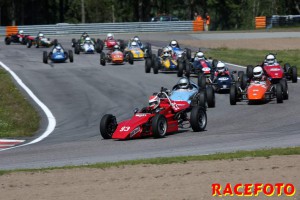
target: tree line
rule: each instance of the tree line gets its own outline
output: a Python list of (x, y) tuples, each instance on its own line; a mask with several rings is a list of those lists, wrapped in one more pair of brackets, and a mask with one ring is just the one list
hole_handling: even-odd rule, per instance
[(212, 23), (211, 28), (217, 30), (242, 29), (248, 29), (254, 27), (254, 17), (259, 16), (284, 15), (300, 15), (300, 4), (299, 0), (41, 0), (0, 0), (0, 26), (17, 25), (35, 25), (65, 23), (92, 23), (115, 22), (127, 22), (150, 21), (151, 17), (164, 14), (177, 16), (181, 20), (193, 20), (194, 13), (197, 12), (203, 16), (206, 12), (210, 15)]

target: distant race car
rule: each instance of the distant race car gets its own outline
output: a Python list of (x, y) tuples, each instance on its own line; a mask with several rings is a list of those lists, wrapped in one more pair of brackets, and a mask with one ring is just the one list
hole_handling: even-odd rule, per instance
[(92, 54), (96, 52), (99, 53), (102, 51), (103, 47), (103, 46), (100, 39), (95, 40), (95, 38), (92, 38), (86, 37), (89, 38), (88, 41), (80, 39), (76, 41), (73, 37), (72, 42), (72, 47), (74, 47), (74, 53), (77, 54), (84, 53), (88, 54)]
[(42, 37), (36, 37), (35, 39), (31, 39), (26, 41), (26, 45), (28, 49), (29, 48), (33, 45), (34, 46), (37, 48), (42, 47), (47, 47), (56, 46), (58, 43), (57, 39), (55, 39), (52, 41), (51, 42), (50, 38)]
[[(113, 35), (112, 33), (111, 36), (109, 36), (105, 39), (102, 41), (101, 39), (100, 42), (101, 46), (107, 49), (112, 50), (116, 44), (117, 45), (118, 45), (122, 51), (125, 49), (125, 45), (124, 40), (119, 40), (121, 39), (116, 40)], [(102, 49), (101, 50), (102, 52)]]
[(237, 102), (242, 101), (248, 101), (249, 104), (257, 102), (262, 102), (269, 101), (275, 98), (276, 98), (277, 103), (283, 103), (283, 91), (282, 86), (280, 83), (274, 84), (272, 84), (270, 80), (266, 78), (266, 81), (252, 81), (243, 89), (239, 83), (230, 86), (230, 104), (235, 106)]
[(127, 54), (130, 52), (132, 54), (134, 59), (142, 59), (146, 56), (145, 55), (143, 51), (140, 47), (136, 46), (132, 46), (128, 45), (124, 50), (124, 53)]
[(20, 34), (12, 34), (5, 37), (5, 43), (6, 45), (10, 45), (12, 43), (19, 43), (25, 45), (26, 45), (28, 39), (29, 40), (33, 40), (34, 38), (33, 36)]
[(107, 65), (105, 64), (107, 63), (120, 64), (124, 64), (125, 62), (129, 62), (130, 65), (134, 64), (134, 61), (133, 56), (130, 52), (125, 55), (121, 50), (117, 50), (117, 51), (108, 52), (106, 55), (104, 52), (101, 52), (100, 57), (100, 64), (103, 66)]
[(180, 89), (179, 85), (176, 84), (173, 88), (171, 92), (170, 99), (173, 100), (179, 100), (186, 101), (192, 106), (190, 107), (197, 106), (208, 107), (210, 108), (215, 107), (215, 94), (213, 89), (212, 86), (204, 87), (206, 88), (201, 88), (196, 84), (193, 81), (189, 80), (190, 84), (188, 88), (186, 89)]
[[(160, 98), (159, 107), (152, 109), (149, 107), (144, 108), (140, 110), (136, 109), (132, 118), (123, 121), (119, 123), (117, 122), (116, 117), (110, 114), (107, 114), (103, 116), (100, 122), (100, 133), (104, 139), (115, 139), (122, 140), (133, 139), (152, 136), (156, 138), (160, 138), (170, 133), (177, 132), (179, 128), (187, 125), (192, 127), (193, 131), (197, 132), (202, 131), (205, 129), (207, 122), (207, 117), (205, 108), (196, 106), (191, 109), (189, 104), (185, 101), (177, 101), (171, 100), (167, 93), (162, 89), (154, 98)], [(187, 114), (190, 113), (190, 116)]]
[(72, 50), (68, 50), (68, 52), (64, 50), (62, 46), (59, 44), (57, 44), (51, 51), (49, 54), (45, 50), (43, 53), (43, 63), (47, 64), (49, 59), (50, 60), (55, 63), (60, 63), (64, 62), (69, 59), (70, 62), (73, 62), (73, 54)]

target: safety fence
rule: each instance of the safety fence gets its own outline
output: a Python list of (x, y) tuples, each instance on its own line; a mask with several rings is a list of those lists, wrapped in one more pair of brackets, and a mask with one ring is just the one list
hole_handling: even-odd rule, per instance
[(274, 15), (272, 16), (260, 16), (255, 18), (255, 28), (257, 29), (264, 28), (281, 27), (300, 26), (300, 15)]
[(85, 31), (91, 34), (99, 34), (112, 32), (113, 33), (122, 33), (145, 32), (168, 32), (177, 31), (175, 32), (182, 31), (201, 31), (200, 24), (198, 23), (193, 23), (193, 21), (167, 21), (165, 22), (142, 22), (120, 23), (100, 23), (78, 24), (73, 24), (63, 23), (52, 25), (41, 25), (21, 26), (13, 27), (15, 28), (9, 27), (3, 27), (5, 26), (0, 27), (0, 35), (5, 35), (9, 33), (7, 30), (13, 30), (16, 32), (19, 30), (23, 30), (26, 34), (33, 35), (37, 35), (40, 31), (47, 35), (61, 35), (76, 34), (80, 34)]

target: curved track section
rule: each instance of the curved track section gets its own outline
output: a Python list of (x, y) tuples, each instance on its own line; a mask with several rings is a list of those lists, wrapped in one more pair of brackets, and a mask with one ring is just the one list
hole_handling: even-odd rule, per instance
[[(75, 55), (74, 63), (52, 64), (42, 64), (42, 53), (44, 49), (28, 48), (18, 45), (11, 45), (0, 48), (0, 60), (12, 69), (32, 91), (52, 112), (57, 121), (56, 129), (45, 139), (38, 143), (6, 151), (0, 152), (0, 169), (29, 168), (70, 165), (143, 158), (185, 155), (193, 155), (261, 148), (293, 146), (300, 145), (300, 129), (299, 84), (289, 84), (290, 98), (282, 104), (277, 104), (273, 101), (263, 105), (248, 105), (242, 102), (235, 106), (230, 106), (228, 94), (216, 94), (216, 108), (208, 109), (208, 123), (206, 131), (199, 133), (183, 130), (176, 134), (170, 135), (162, 139), (155, 139), (151, 138), (127, 141), (102, 140), (99, 131), (99, 122), (102, 115), (109, 113), (116, 115), (119, 121), (131, 116), (135, 107), (140, 108), (146, 104), (149, 95), (163, 87), (171, 88), (177, 81), (176, 74), (145, 74), (144, 61), (136, 61), (134, 65), (112, 65), (100, 66), (99, 59), (99, 54), (89, 55)], [(157, 34), (146, 34), (139, 37), (144, 40), (155, 41), (155, 45), (164, 45), (171, 37), (166, 34), (160, 35), (160, 39), (165, 41), (156, 41)], [(185, 39), (195, 39), (194, 34), (173, 34), (171, 38)], [(57, 37), (66, 49), (70, 47), (71, 39), (67, 37)], [(46, 127), (46, 123), (42, 123), (41, 134)], [(124, 39), (132, 37), (134, 35), (122, 35)]]

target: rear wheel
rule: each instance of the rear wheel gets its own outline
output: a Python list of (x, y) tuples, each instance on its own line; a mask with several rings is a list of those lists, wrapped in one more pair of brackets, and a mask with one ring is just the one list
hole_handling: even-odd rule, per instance
[(167, 129), (167, 121), (164, 115), (158, 114), (154, 116), (152, 120), (152, 127), (153, 137), (157, 138), (161, 138), (165, 136)]
[(43, 51), (43, 63), (47, 64), (48, 62), (48, 56), (47, 51)]
[(100, 54), (100, 63), (103, 67), (104, 66), (106, 65), (106, 61), (105, 54), (106, 53), (102, 52)]
[(30, 48), (32, 45), (32, 41), (28, 39), (26, 43), (27, 48)]
[(288, 92), (288, 85), (286, 79), (281, 79), (280, 82), (281, 86), (282, 84), (283, 95), (283, 99), (286, 100), (287, 100), (289, 96), (287, 95), (289, 95)]
[(8, 37), (5, 38), (5, 43), (6, 45), (10, 45), (11, 41), (12, 40)]
[(255, 68), (251, 65), (248, 65), (246, 71), (247, 77), (250, 79), (252, 79), (253, 75), (253, 68)]
[(159, 66), (159, 61), (156, 59), (155, 59), (153, 68), (153, 72), (154, 74), (158, 74)]
[(70, 50), (68, 52), (69, 56), (68, 54), (70, 62), (72, 63), (74, 59), (73, 56), (73, 52), (74, 51)]
[(162, 49), (158, 49), (157, 57), (158, 56), (159, 58), (162, 54), (163, 50)]
[(282, 86), (279, 82), (277, 85), (276, 83), (276, 95), (277, 103), (283, 103), (283, 93)]
[(148, 58), (148, 56), (145, 60), (145, 73), (150, 73), (151, 71), (152, 62), (151, 58)]
[(295, 83), (296, 83), (298, 79), (297, 76), (297, 69), (294, 65), (292, 68), (291, 66), (291, 74), (292, 82)]
[(191, 49), (187, 48), (186, 49), (186, 56), (189, 61), (191, 58)]
[(74, 48), (75, 54), (80, 54), (80, 44), (78, 42), (75, 46), (75, 50)]
[(202, 106), (200, 107), (206, 108), (206, 104), (207, 100), (206, 91), (204, 90), (200, 90), (197, 96), (197, 102), (198, 100), (197, 105), (198, 106)]
[(248, 80), (248, 78), (246, 74), (243, 74), (241, 81), (241, 87), (243, 91), (245, 88), (246, 88)]
[(76, 43), (76, 39), (74, 38), (72, 38), (71, 43), (72, 43), (72, 47), (74, 47)]
[(284, 71), (287, 72), (288, 72), (291, 67), (289, 63), (285, 63), (284, 66)]
[(198, 76), (198, 86), (202, 89), (206, 88), (206, 78), (203, 74), (199, 73)]
[(183, 73), (184, 66), (182, 61), (179, 61), (178, 64), (178, 70), (177, 75), (178, 77), (182, 77)]
[(128, 54), (128, 60), (129, 64), (133, 65), (134, 63), (134, 58), (132, 53), (130, 51)]
[(107, 114), (103, 116), (100, 122), (100, 132), (101, 136), (105, 139), (111, 139), (113, 134), (117, 127), (117, 122), (115, 116), (114, 116), (110, 114)]
[(237, 90), (235, 85), (231, 85), (230, 90), (230, 104), (232, 105), (236, 105), (236, 98)]
[(238, 71), (238, 77), (236, 78), (239, 78), (235, 81), (241, 81), (244, 74), (244, 71)]
[(188, 60), (186, 60), (185, 63), (185, 75), (186, 77), (190, 77), (190, 64)]
[(209, 108), (215, 107), (215, 95), (214, 90), (212, 86), (208, 86), (206, 89), (207, 97), (207, 104)]
[(195, 132), (203, 131), (205, 128), (207, 124), (207, 115), (205, 109), (205, 108), (197, 106), (196, 106), (192, 108), (190, 118), (190, 123), (193, 130)]

